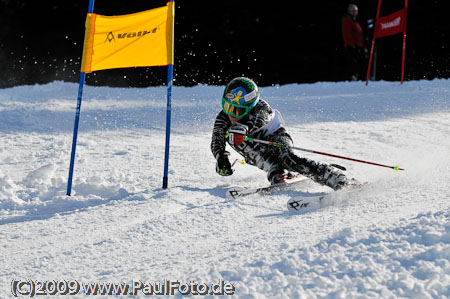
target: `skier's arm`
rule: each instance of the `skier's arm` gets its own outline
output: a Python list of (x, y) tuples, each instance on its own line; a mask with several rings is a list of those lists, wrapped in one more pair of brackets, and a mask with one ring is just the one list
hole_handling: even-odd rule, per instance
[(226, 132), (230, 124), (230, 122), (228, 118), (225, 113), (221, 112), (220, 112), (216, 118), (214, 125), (212, 134), (211, 149), (212, 153), (216, 159), (218, 154), (222, 154), (225, 152), (226, 144)]
[(233, 174), (233, 170), (228, 157), (229, 153), (225, 151), (226, 145), (226, 133), (229, 126), (230, 122), (227, 116), (222, 112), (220, 112), (216, 119), (213, 129), (212, 139), (211, 144), (211, 150), (216, 160), (216, 172), (223, 176), (228, 176)]

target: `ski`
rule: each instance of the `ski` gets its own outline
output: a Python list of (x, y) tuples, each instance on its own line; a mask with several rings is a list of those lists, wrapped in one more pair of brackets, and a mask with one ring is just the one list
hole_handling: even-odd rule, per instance
[(321, 207), (321, 202), (335, 192), (331, 192), (329, 193), (314, 193), (296, 196), (289, 199), (287, 203), (287, 207), (288, 211), (295, 212), (301, 211), (304, 210), (315, 209)]
[(281, 188), (287, 187), (292, 184), (307, 180), (309, 180), (310, 179), (302, 175), (298, 175), (293, 178), (285, 182), (264, 187), (254, 188), (249, 188), (241, 187), (237, 186), (228, 188), (226, 192), (226, 195), (227, 199), (236, 199), (242, 197), (248, 196), (253, 194), (262, 193), (268, 193), (274, 190)]
[(346, 196), (350, 193), (361, 190), (363, 186), (367, 184), (367, 183), (362, 184), (354, 179), (350, 179), (347, 186), (341, 190), (321, 193), (306, 193), (300, 194), (291, 198), (287, 202), (287, 207), (288, 211), (295, 212), (306, 210), (310, 210), (319, 208), (323, 206), (325, 202), (333, 200), (334, 197), (338, 197), (338, 194)]

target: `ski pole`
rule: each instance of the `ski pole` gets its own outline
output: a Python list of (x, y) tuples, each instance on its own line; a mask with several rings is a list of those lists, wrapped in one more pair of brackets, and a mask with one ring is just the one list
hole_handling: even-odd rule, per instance
[(275, 142), (257, 139), (248, 136), (244, 136), (244, 140), (254, 142), (265, 144), (272, 146), (279, 147), (287, 147), (293, 149), (311, 153), (323, 155), (352, 161), (372, 165), (389, 168), (393, 169), (397, 171), (400, 170), (404, 170), (404, 169), (397, 166), (390, 166), (377, 163), (370, 162), (352, 158), (336, 155), (317, 151), (301, 148), (300, 147), (288, 146), (278, 142)]
[(245, 160), (239, 159), (235, 159), (233, 163), (231, 165), (232, 168), (236, 163), (237, 162), (239, 162), (239, 164), (244, 165), (246, 164)]

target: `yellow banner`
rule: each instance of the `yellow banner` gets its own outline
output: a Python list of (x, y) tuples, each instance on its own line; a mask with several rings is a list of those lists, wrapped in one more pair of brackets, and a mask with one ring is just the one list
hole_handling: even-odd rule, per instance
[(81, 69), (81, 72), (89, 73), (98, 70), (117, 68), (152, 66), (160, 66), (173, 64), (174, 50), (174, 1), (169, 1), (167, 6), (128, 15), (114, 16), (104, 16), (91, 13), (88, 13), (86, 21), (86, 28)]

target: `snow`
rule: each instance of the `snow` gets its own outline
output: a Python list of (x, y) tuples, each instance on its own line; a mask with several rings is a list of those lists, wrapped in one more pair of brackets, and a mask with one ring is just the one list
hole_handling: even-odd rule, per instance
[(212, 284), (221, 280), (233, 284), (236, 298), (450, 298), (450, 153), (450, 80), (436, 79), (431, 81), (389, 82), (370, 82), (367, 87), (361, 82), (294, 84), (262, 88), (262, 97), (282, 113), (296, 146), (403, 168), (398, 171), (301, 152), (297, 154), (326, 163), (335, 163), (345, 166), (347, 175), (369, 183), (362, 191), (339, 197), (323, 208), (296, 214), (287, 212), (285, 194), (254, 196), (233, 201), (225, 198), (225, 187), (235, 185), (254, 187), (268, 185), (265, 173), (249, 165), (235, 165), (235, 175), (223, 178), (215, 173), (215, 161), (209, 149), (213, 121), (219, 109), (223, 86), (173, 87), (172, 127), (168, 189), (161, 189), (164, 159), (166, 92), (164, 87), (136, 88), (84, 87), (72, 196), (66, 196), (66, 189), (78, 84), (55, 82), (46, 85), (20, 86), (0, 90), (0, 298), (12, 298), (11, 285), (12, 279), (23, 280), (98, 282), (161, 282), (166, 280)]

